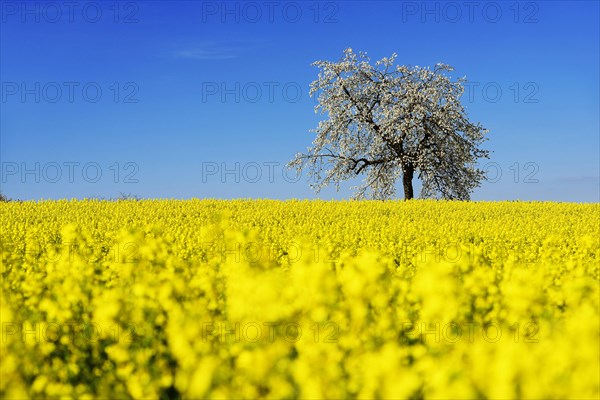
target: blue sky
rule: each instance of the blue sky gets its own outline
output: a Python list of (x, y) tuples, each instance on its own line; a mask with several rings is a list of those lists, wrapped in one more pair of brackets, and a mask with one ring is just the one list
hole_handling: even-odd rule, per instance
[(471, 196), (476, 200), (535, 200), (600, 202), (599, 171), (599, 91), (599, 3), (595, 1), (464, 2), (378, 1), (275, 1), (271, 2), (171, 1), (76, 2), (71, 7), (62, 2), (2, 1), (0, 36), (1, 111), (0, 126), (1, 192), (10, 197), (24, 199), (116, 197), (122, 192), (148, 198), (349, 198), (351, 185), (314, 194), (305, 175), (297, 177), (283, 168), (296, 152), (307, 150), (320, 117), (314, 113), (315, 100), (308, 97), (308, 87), (319, 71), (310, 64), (319, 59), (339, 60), (345, 47), (367, 52), (374, 60), (397, 53), (400, 64), (429, 66), (441, 61), (455, 67), (457, 76), (466, 76), (470, 86), (462, 100), (472, 121), (481, 122), (490, 132), (485, 147), (493, 152), (490, 159), (482, 161), (490, 179)]

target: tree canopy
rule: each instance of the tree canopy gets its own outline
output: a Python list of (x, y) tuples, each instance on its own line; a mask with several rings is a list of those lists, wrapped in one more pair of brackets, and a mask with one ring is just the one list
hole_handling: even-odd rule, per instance
[(477, 159), (488, 157), (488, 151), (480, 148), (487, 132), (480, 124), (469, 121), (460, 100), (463, 93), (465, 78), (453, 80), (446, 74), (454, 69), (447, 64), (438, 64), (433, 68), (396, 65), (396, 54), (378, 61), (373, 65), (365, 52), (355, 53), (349, 47), (339, 62), (319, 61), (312, 64), (320, 69), (318, 79), (311, 83), (310, 94), (318, 99), (315, 112), (328, 115), (313, 131), (317, 135), (306, 154), (299, 152), (288, 165), (299, 170), (308, 168), (310, 177), (317, 183), (313, 187), (318, 191), (332, 183), (339, 189), (341, 181), (364, 175), (363, 183), (355, 188), (354, 198), (389, 199), (395, 195), (395, 182), (402, 177), (405, 200), (413, 198), (413, 181), (415, 174), (422, 182), (421, 197), (468, 200), (472, 191), (485, 179), (484, 171), (476, 167)]

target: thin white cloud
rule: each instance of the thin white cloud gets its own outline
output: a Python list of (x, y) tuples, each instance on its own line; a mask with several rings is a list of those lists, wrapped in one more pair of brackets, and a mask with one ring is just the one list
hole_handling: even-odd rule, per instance
[(190, 59), (205, 60), (217, 60), (232, 59), (237, 58), (238, 54), (230, 51), (219, 50), (215, 50), (211, 51), (200, 49), (189, 49), (185, 50), (181, 50), (174, 53), (175, 57), (180, 58)]
[(177, 58), (200, 60), (219, 60), (234, 59), (240, 57), (245, 53), (254, 51), (259, 47), (257, 43), (249, 42), (222, 42), (215, 41), (211, 42), (196, 43), (192, 45), (188, 45), (173, 52), (173, 56)]

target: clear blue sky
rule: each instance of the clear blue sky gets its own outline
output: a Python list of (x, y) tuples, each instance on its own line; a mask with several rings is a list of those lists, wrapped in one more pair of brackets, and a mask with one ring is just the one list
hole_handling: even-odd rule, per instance
[(345, 47), (367, 52), (374, 60), (397, 52), (399, 63), (413, 65), (451, 64), (471, 82), (463, 101), (472, 120), (480, 122), (491, 131), (485, 146), (492, 151), (491, 159), (484, 162), (492, 179), (474, 192), (474, 200), (511, 200), (600, 201), (599, 184), (599, 70), (599, 1), (468, 2), (372, 1), (224, 2), (200, 1), (74, 2), (39, 2), (1, 1), (1, 77), (0, 154), (2, 165), (1, 192), (12, 198), (29, 199), (103, 196), (116, 197), (121, 191), (143, 197), (280, 198), (349, 198), (349, 186), (316, 195), (309, 187), (305, 176), (285, 175), (284, 165), (298, 152), (309, 146), (320, 116), (313, 114), (314, 100), (308, 97), (308, 86), (318, 75), (311, 63), (320, 59), (339, 60)]

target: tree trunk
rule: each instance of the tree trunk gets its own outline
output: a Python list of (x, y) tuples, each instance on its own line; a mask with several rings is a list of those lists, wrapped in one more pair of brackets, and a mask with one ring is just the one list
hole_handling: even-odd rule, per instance
[(403, 168), (403, 186), (404, 190), (405, 200), (408, 200), (413, 199), (414, 195), (413, 190), (413, 186), (412, 182), (414, 173), (414, 169), (412, 165), (408, 165)]

